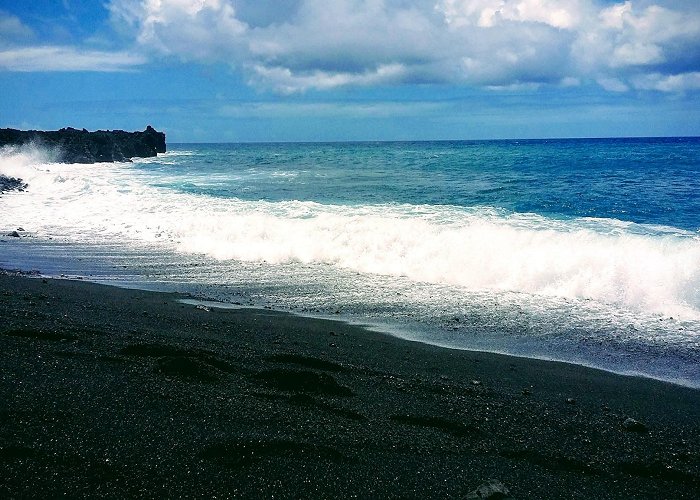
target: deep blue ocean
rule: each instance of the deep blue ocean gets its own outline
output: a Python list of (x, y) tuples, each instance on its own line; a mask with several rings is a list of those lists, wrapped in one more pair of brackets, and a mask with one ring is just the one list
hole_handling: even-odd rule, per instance
[(26, 179), (29, 190), (0, 197), (0, 230), (24, 228), (25, 238), (0, 242), (0, 266), (75, 276), (123, 285), (188, 292), (201, 299), (284, 310), (366, 324), (400, 337), (447, 346), (566, 361), (700, 387), (700, 138), (412, 142), (221, 144), (169, 144), (167, 154), (126, 164), (68, 165), (52, 163), (50, 152), (29, 148), (4, 150), (0, 156), (0, 173)]

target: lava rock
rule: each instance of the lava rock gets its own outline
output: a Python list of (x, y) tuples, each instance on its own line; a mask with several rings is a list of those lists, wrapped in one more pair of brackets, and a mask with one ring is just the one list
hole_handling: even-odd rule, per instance
[(19, 178), (9, 177), (4, 175), (0, 175), (0, 193), (16, 190), (17, 191), (24, 191), (28, 186), (23, 180)]
[(627, 431), (641, 433), (646, 433), (648, 430), (646, 426), (642, 423), (636, 420), (631, 418), (626, 418), (622, 424), (623, 428)]
[(508, 489), (505, 485), (498, 480), (494, 479), (491, 479), (480, 485), (466, 496), (467, 499), (489, 499), (494, 500), (512, 498)]
[(24, 131), (13, 129), (0, 129), (0, 146), (11, 145), (15, 146), (31, 143), (42, 145), (57, 149), (59, 153), (58, 161), (66, 163), (86, 163), (128, 161), (134, 157), (153, 157), (166, 151), (165, 134), (157, 131), (149, 125), (143, 132), (128, 132), (120, 130), (90, 132), (84, 129), (80, 130), (68, 127), (55, 131), (38, 131), (34, 130)]

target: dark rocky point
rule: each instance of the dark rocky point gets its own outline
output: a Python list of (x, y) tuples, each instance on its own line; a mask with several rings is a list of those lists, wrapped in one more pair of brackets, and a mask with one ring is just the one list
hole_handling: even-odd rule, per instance
[(24, 191), (28, 187), (26, 183), (24, 183), (22, 179), (11, 177), (6, 176), (0, 174), (0, 194), (7, 191), (14, 191), (12, 190), (20, 191)]
[[(57, 149), (59, 154), (58, 161), (68, 163), (124, 162), (136, 157), (153, 157), (166, 151), (165, 134), (157, 131), (149, 125), (143, 132), (128, 132), (120, 130), (90, 132), (84, 129), (80, 130), (68, 127), (55, 131), (38, 131), (34, 130), (24, 131), (13, 129), (0, 129), (0, 147), (9, 145), (16, 146), (32, 143)], [(5, 177), (0, 180), (0, 192), (4, 190), (3, 185), (19, 180)]]

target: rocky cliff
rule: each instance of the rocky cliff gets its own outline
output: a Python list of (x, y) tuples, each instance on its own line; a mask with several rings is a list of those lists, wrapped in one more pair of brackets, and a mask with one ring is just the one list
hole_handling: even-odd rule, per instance
[(85, 163), (127, 161), (135, 157), (151, 157), (166, 151), (165, 134), (157, 131), (149, 125), (143, 132), (127, 132), (120, 130), (90, 132), (84, 129), (64, 128), (57, 131), (24, 131), (13, 129), (0, 129), (0, 147), (7, 145), (20, 145), (31, 143), (55, 149), (58, 155), (58, 161), (66, 163)]

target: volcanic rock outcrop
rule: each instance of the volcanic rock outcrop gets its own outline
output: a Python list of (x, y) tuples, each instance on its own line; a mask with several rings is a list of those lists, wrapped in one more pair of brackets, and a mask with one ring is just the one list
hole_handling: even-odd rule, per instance
[(0, 129), (0, 147), (8, 145), (16, 146), (32, 143), (55, 150), (57, 154), (57, 161), (68, 163), (124, 162), (136, 157), (153, 157), (166, 151), (165, 134), (157, 131), (149, 125), (143, 132), (128, 132), (120, 130), (90, 132), (84, 129), (80, 130), (68, 127), (55, 131), (38, 131), (34, 130), (24, 131), (13, 129)]

